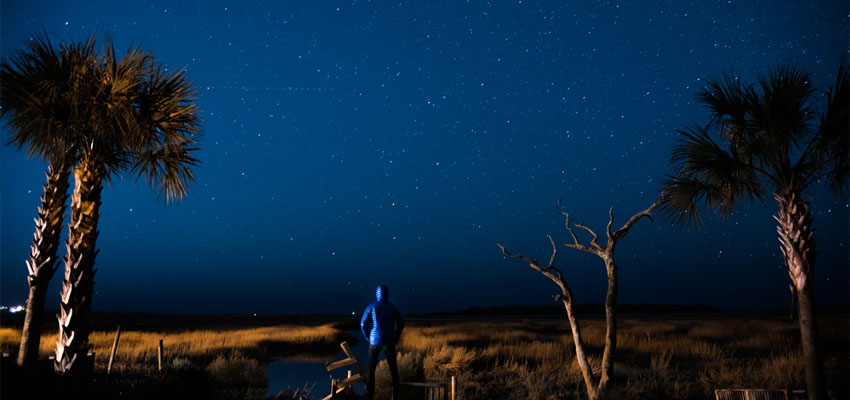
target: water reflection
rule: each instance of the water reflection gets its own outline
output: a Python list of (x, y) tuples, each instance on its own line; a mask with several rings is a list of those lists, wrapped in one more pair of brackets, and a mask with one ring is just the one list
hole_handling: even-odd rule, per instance
[[(330, 379), (345, 379), (347, 368), (342, 368), (328, 373), (325, 368), (325, 363), (342, 359), (346, 356), (338, 346), (334, 349), (330, 349), (326, 352), (318, 352), (295, 355), (273, 361), (266, 365), (265, 370), (269, 393), (274, 394), (288, 388), (293, 390), (313, 387), (313, 397), (320, 398), (330, 392)], [(368, 356), (368, 346), (364, 340), (348, 340), (353, 353), (363, 368), (367, 368)], [(361, 395), (365, 387), (364, 384), (360, 383), (354, 386), (355, 392)], [(357, 329), (348, 332), (351, 337), (362, 338), (361, 331)]]

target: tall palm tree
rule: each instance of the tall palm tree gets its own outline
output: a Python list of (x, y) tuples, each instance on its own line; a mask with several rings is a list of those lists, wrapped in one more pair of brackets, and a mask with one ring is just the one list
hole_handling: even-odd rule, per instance
[(16, 53), (0, 65), (0, 114), (12, 130), (8, 143), (20, 148), (26, 147), (27, 155), (39, 157), (48, 161), (44, 191), (35, 221), (36, 229), (27, 262), (29, 293), (17, 364), (23, 366), (31, 366), (37, 356), (40, 342), (43, 311), (48, 285), (58, 266), (57, 253), (67, 197), (69, 175), (74, 162), (75, 151), (70, 147), (72, 128), (76, 123), (82, 99), (79, 82), (92, 61), (94, 37), (82, 42), (61, 45), (58, 49), (53, 46), (47, 34), (35, 34), (27, 48)]
[[(671, 159), (676, 167), (676, 173), (666, 181), (662, 190), (668, 195), (662, 210), (689, 225), (700, 223), (699, 203), (725, 217), (729, 217), (741, 200), (762, 200), (770, 196), (778, 203), (777, 220), (780, 246), (788, 272), (798, 295), (799, 323), (806, 370), (809, 399), (824, 399), (826, 395), (821, 360), (817, 342), (818, 337), (814, 301), (815, 244), (808, 188), (815, 183), (824, 182), (836, 193), (846, 189), (850, 172), (848, 165), (848, 127), (850, 123), (848, 116), (848, 71), (842, 66), (833, 87), (824, 92), (813, 89), (809, 76), (795, 68), (779, 68), (759, 78), (756, 84), (746, 84), (736, 77), (727, 75), (721, 82), (711, 82), (697, 99), (711, 111), (711, 119), (706, 126), (696, 126), (680, 131), (681, 139), (674, 148)], [(822, 108), (818, 109), (820, 94), (823, 94)]]
[(200, 119), (194, 102), (195, 92), (184, 71), (165, 73), (149, 53), (144, 53), (138, 48), (129, 50), (120, 60), (108, 40), (103, 55), (99, 57), (86, 85), (90, 98), (87, 110), (89, 119), (85, 128), (76, 139), (80, 150), (78, 165), (74, 169), (75, 186), (71, 204), (71, 218), (65, 260), (65, 272), (60, 299), (59, 329), (54, 370), (61, 375), (69, 373), (76, 359), (88, 352), (89, 318), (94, 283), (97, 231), (103, 183), (123, 169), (136, 173), (137, 178), (157, 188), (167, 202), (185, 196), (189, 182), (195, 178), (191, 168), (199, 162), (192, 154), (196, 150)]

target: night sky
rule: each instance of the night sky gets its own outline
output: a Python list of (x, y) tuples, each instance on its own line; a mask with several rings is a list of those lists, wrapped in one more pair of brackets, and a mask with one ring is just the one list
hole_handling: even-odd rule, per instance
[[(695, 103), (696, 92), (728, 70), (749, 79), (775, 66), (795, 64), (811, 74), (816, 87), (832, 85), (841, 60), (848, 60), (848, 6), (846, 1), (495, 2), (427, 1), (284, 2), (176, 1), (115, 2), (97, 1), (2, 1), (0, 28), (3, 59), (25, 46), (32, 32), (44, 29), (56, 40), (82, 40), (93, 32), (113, 37), (119, 50), (139, 44), (172, 69), (185, 67), (198, 90), (203, 134), (197, 178), (185, 200), (168, 206), (152, 190), (126, 176), (104, 189), (93, 306), (96, 310), (202, 313), (359, 313), (373, 298), (377, 283), (390, 285), (391, 299), (406, 313), (514, 304), (551, 304), (558, 287), (518, 260), (504, 258), (495, 243), (545, 262), (551, 253), (546, 234), (563, 243), (569, 239), (555, 205), (560, 197), (573, 218), (602, 232), (613, 204), (617, 226), (655, 200), (661, 180), (672, 171), (668, 157), (678, 128), (707, 121), (707, 112)], [(726, 223), (709, 215), (703, 230), (690, 232), (660, 217), (639, 222), (617, 248), (621, 303), (708, 304), (725, 308), (788, 308), (788, 275), (782, 262), (773, 219), (774, 202), (740, 208)], [(27, 296), (26, 264), (46, 164), (10, 146), (3, 146), (0, 209), (0, 304), (24, 304)], [(816, 283), (819, 305), (848, 306), (848, 194), (834, 196), (820, 187), (813, 194), (819, 254)], [(603, 263), (596, 257), (562, 247), (559, 259), (579, 303), (603, 303), (606, 282)], [(54, 276), (46, 306), (56, 309), (62, 270)]]

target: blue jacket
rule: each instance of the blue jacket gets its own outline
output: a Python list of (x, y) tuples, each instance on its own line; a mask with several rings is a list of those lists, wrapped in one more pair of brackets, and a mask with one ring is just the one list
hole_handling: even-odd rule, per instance
[[(376, 291), (376, 301), (367, 306), (361, 319), (361, 331), (365, 337), (368, 337), (370, 345), (396, 345), (404, 326), (404, 319), (396, 306), (389, 302), (389, 290), (387, 286), (383, 285), (379, 285)], [(371, 331), (367, 336), (367, 330)]]

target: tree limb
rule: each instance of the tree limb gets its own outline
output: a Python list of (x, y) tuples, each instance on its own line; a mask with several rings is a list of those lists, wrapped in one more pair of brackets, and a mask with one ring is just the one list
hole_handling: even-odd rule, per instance
[(532, 258), (517, 254), (510, 253), (504, 246), (499, 243), (496, 244), (501, 250), (504, 255), (522, 260), (528, 262), (531, 267), (541, 273), (545, 273), (545, 269), (541, 268), (538, 262)]
[(556, 283), (566, 285), (566, 283), (561, 272), (558, 268), (554, 266), (555, 259), (557, 255), (557, 247), (554, 241), (551, 236), (552, 235), (547, 235), (552, 246), (553, 251), (548, 265), (545, 271), (554, 271), (554, 275), (557, 279)]
[[(497, 245), (501, 250), (504, 255), (522, 260), (530, 264), (529, 266), (542, 274), (560, 286), (564, 282), (560, 270), (554, 267), (554, 260), (557, 254), (557, 249), (550, 237), (550, 239), (553, 245), (553, 254), (550, 259), (550, 263), (544, 270), (536, 260), (522, 255), (510, 253), (503, 245), (497, 243)], [(550, 270), (554, 270), (557, 275), (553, 274)]]
[[(562, 276), (560, 271), (554, 266), (554, 261), (557, 254), (557, 247), (553, 239), (549, 235), (549, 240), (553, 247), (553, 252), (548, 265), (545, 269), (540, 267), (539, 263), (532, 258), (516, 254), (511, 253), (503, 246), (497, 243), (503, 254), (513, 258), (516, 258), (528, 262), (530, 266), (551, 280), (559, 286), (562, 292), (554, 296), (555, 301), (561, 302), (565, 307), (570, 325), (575, 349), (576, 358), (584, 380), (588, 396), (592, 400), (596, 400), (599, 398), (597, 386), (594, 383), (593, 372), (586, 355), (581, 337), (579, 324), (573, 312), (573, 298), (571, 290)], [(567, 225), (569, 228), (568, 219), (567, 214)], [(554, 271), (557, 276), (551, 272), (549, 271)]]
[(651, 213), (659, 206), (665, 201), (663, 196), (657, 200), (648, 208), (637, 213), (632, 216), (621, 228), (614, 232), (612, 237), (616, 240), (620, 239), (626, 235), (628, 231), (640, 218), (645, 217), (652, 221)]
[[(570, 218), (569, 214), (561, 209), (561, 200), (560, 198), (557, 205), (557, 209), (559, 213), (565, 216), (565, 227), (571, 236), (575, 244), (564, 243), (565, 246), (580, 250), (587, 252), (595, 253), (594, 249), (591, 248), (580, 243), (578, 238), (570, 225)], [(587, 230), (596, 238), (597, 236), (593, 231), (583, 225), (574, 223), (577, 227), (581, 227)], [(591, 243), (595, 242), (595, 238)], [(598, 248), (598, 244), (596, 244), (597, 249)]]
[(553, 250), (552, 255), (546, 269), (549, 270), (554, 268), (554, 262), (557, 255), (557, 248), (551, 236), (552, 235), (547, 235), (547, 236), (549, 240), (552, 245)]
[(557, 247), (553, 239), (549, 236), (550, 243), (552, 244), (553, 252), (549, 263), (546, 268), (542, 268), (536, 260), (522, 255), (510, 253), (503, 245), (497, 243), (497, 245), (501, 250), (504, 255), (522, 260), (529, 263), (530, 267), (539, 272), (557, 284), (568, 297), (570, 299), (572, 299), (572, 295), (571, 290), (566, 282), (560, 269), (554, 266), (554, 262), (557, 255)]
[(594, 248), (598, 250), (602, 250), (603, 248), (599, 245), (598, 240), (598, 235), (590, 228), (582, 224), (578, 223), (574, 223), (575, 227), (581, 228), (589, 232), (592, 236), (591, 242), (590, 243), (593, 247)]
[[(602, 357), (601, 372), (598, 382), (594, 384), (593, 372), (587, 359), (581, 337), (579, 324), (573, 312), (573, 295), (560, 270), (554, 265), (557, 254), (557, 247), (551, 236), (547, 236), (553, 248), (548, 265), (544, 268), (534, 259), (509, 252), (503, 245), (497, 244), (504, 255), (528, 262), (530, 266), (557, 284), (563, 292), (554, 296), (554, 300), (563, 303), (569, 320), (576, 351), (576, 358), (582, 373), (589, 398), (595, 400), (608, 391), (608, 386), (613, 373), (613, 357), (617, 344), (615, 309), (618, 289), (617, 280), (617, 269), (614, 259), (614, 252), (618, 240), (625, 236), (629, 229), (644, 216), (651, 220), (651, 214), (654, 209), (667, 200), (663, 194), (650, 207), (633, 215), (623, 227), (612, 233), (611, 229), (614, 222), (613, 207), (609, 208), (609, 220), (606, 227), (607, 245), (603, 249), (598, 242), (598, 236), (591, 228), (579, 223), (570, 224), (570, 215), (561, 208), (561, 199), (557, 203), (557, 211), (565, 217), (565, 226), (574, 243), (563, 243), (568, 247), (595, 254), (604, 260), (608, 277), (608, 289), (605, 302), (606, 318), (605, 343)], [(590, 246), (581, 244), (572, 227), (583, 229), (591, 234)]]

